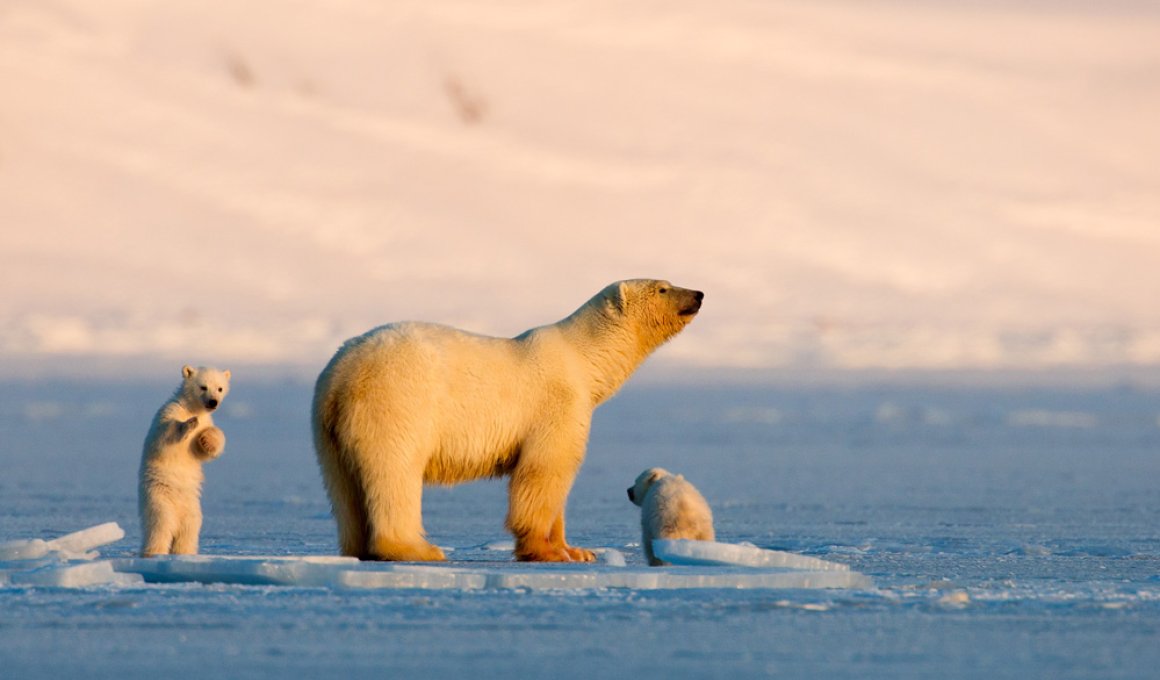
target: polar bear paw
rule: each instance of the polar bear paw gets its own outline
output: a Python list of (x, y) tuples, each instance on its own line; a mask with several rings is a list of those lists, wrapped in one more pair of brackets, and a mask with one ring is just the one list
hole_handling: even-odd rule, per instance
[(594, 552), (587, 549), (571, 546), (565, 546), (564, 549), (566, 551), (573, 562), (596, 562), (596, 556)]
[(409, 542), (392, 541), (381, 539), (372, 541), (368, 557), (373, 560), (414, 562), (419, 561), (445, 561), (445, 554), (440, 548), (425, 541)]
[(594, 562), (596, 558), (592, 551), (563, 544), (554, 544), (547, 541), (525, 539), (517, 541), (515, 556), (518, 561), (543, 562)]
[(209, 427), (198, 433), (194, 438), (191, 444), (191, 449), (195, 457), (203, 461), (211, 460), (219, 456), (223, 452), (225, 443), (225, 436), (221, 429), (214, 427)]

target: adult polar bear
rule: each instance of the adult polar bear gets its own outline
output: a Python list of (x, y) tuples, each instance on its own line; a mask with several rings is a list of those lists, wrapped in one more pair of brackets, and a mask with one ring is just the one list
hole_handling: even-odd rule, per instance
[(507, 527), (516, 537), (515, 557), (528, 561), (593, 561), (593, 552), (566, 544), (564, 515), (567, 495), (584, 458), (593, 409), (611, 396), (651, 352), (685, 327), (699, 310), (704, 294), (662, 281), (638, 279), (610, 284), (564, 320), (530, 330), (512, 339), (481, 336), (440, 325), (412, 322), (388, 324), (346, 341), (317, 379), (313, 405), (313, 424), (316, 452), (337, 524), (341, 553), (366, 559), (413, 561), (445, 559), (441, 550), (426, 541), (421, 514), (423, 484), (452, 484), (490, 477), (510, 476)]

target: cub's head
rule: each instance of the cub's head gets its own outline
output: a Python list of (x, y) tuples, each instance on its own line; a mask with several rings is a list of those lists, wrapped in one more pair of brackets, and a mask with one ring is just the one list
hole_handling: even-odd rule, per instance
[(220, 405), (229, 391), (229, 384), (231, 373), (228, 369), (223, 371), (213, 368), (201, 367), (195, 368), (187, 365), (182, 368), (183, 380), (181, 391), (181, 397), (184, 404), (192, 408), (213, 411)]
[(633, 486), (627, 489), (627, 493), (629, 500), (638, 506), (641, 506), (649, 490), (655, 482), (671, 474), (662, 468), (649, 468), (640, 474), (636, 479)]
[(642, 343), (650, 349), (657, 347), (681, 331), (696, 315), (701, 307), (704, 294), (700, 291), (677, 287), (667, 281), (650, 279), (633, 279), (610, 284), (599, 296), (603, 302), (607, 314), (614, 319), (620, 319), (635, 330)]

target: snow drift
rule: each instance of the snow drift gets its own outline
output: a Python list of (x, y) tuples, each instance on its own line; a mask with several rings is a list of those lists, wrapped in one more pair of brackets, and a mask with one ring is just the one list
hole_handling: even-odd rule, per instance
[(657, 359), (659, 364), (754, 367), (939, 368), (1160, 363), (1160, 318), (1151, 296), (1160, 286), (1160, 130), (1157, 126), (1160, 12), (1143, 3), (747, 2), (638, 4), (395, 2), (216, 3), (58, 0), (5, 6), (0, 27), (0, 298), (0, 370), (16, 374), (69, 357), (113, 360), (119, 371), (143, 358), (321, 365), (343, 338), (386, 321), (420, 317), (505, 336), (560, 318), (610, 280), (655, 275), (707, 291), (704, 319)]

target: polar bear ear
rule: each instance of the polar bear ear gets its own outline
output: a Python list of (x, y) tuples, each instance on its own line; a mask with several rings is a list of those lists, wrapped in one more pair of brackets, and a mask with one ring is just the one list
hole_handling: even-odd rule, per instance
[(183, 378), (188, 379), (194, 374), (195, 370), (194, 368), (188, 365), (184, 365), (182, 369)]
[(625, 303), (626, 283), (622, 281), (612, 285), (605, 289), (604, 301), (606, 306), (609, 310), (619, 314), (623, 314), (625, 310)]
[(229, 380), (231, 377), (231, 370), (227, 369), (223, 371), (223, 375), (226, 380)]

